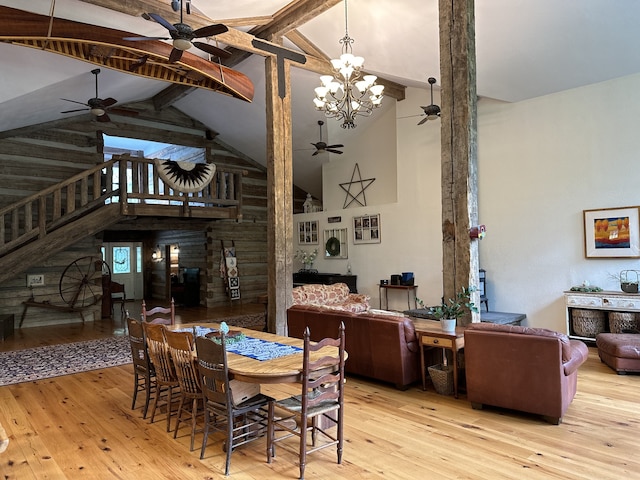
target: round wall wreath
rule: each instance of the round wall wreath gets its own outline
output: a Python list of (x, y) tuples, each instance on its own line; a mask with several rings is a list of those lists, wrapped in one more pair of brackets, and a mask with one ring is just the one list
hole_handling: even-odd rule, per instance
[(329, 254), (331, 256), (339, 256), (340, 254), (340, 241), (335, 237), (330, 237), (326, 243), (326, 250)]

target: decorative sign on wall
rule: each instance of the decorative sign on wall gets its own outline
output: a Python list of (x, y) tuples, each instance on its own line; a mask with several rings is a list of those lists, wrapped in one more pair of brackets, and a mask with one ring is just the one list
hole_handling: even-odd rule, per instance
[(373, 215), (365, 215), (353, 217), (354, 244), (375, 243), (381, 243), (380, 228), (380, 214)]
[[(343, 209), (345, 209), (350, 206), (353, 202), (357, 202), (361, 206), (367, 206), (365, 191), (375, 180), (375, 178), (363, 179), (362, 180), (359, 165), (356, 163), (352, 174), (350, 182), (341, 183), (340, 186), (346, 193)], [(358, 177), (356, 180), (356, 172)], [(352, 194), (352, 187), (354, 192)]]

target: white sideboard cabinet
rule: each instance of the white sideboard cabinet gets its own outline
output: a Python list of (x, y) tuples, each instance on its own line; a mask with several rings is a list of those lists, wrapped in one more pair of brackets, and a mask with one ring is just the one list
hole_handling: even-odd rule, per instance
[(595, 336), (586, 336), (577, 334), (574, 330), (572, 322), (572, 315), (573, 309), (590, 310), (602, 311), (605, 316), (605, 331), (608, 331), (609, 326), (607, 319), (608, 312), (612, 311), (621, 312), (640, 313), (640, 294), (632, 294), (621, 292), (610, 291), (594, 292), (584, 292), (569, 291), (564, 292), (566, 308), (566, 314), (567, 332), (570, 337), (588, 341), (595, 341)]

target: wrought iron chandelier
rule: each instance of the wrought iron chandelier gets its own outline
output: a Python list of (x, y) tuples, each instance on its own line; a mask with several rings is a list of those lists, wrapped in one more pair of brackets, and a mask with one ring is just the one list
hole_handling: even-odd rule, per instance
[(315, 94), (314, 103), (317, 110), (324, 111), (325, 116), (343, 121), (342, 128), (349, 129), (356, 127), (355, 120), (356, 115), (367, 116), (371, 115), (373, 109), (379, 107), (383, 98), (384, 85), (376, 85), (377, 76), (373, 75), (363, 75), (362, 70), (365, 58), (353, 55), (352, 48), (354, 41), (348, 34), (348, 17), (347, 0), (345, 0), (345, 36), (339, 41), (342, 45), (342, 53), (339, 59), (332, 59), (333, 75), (320, 76), (321, 86), (315, 88)]

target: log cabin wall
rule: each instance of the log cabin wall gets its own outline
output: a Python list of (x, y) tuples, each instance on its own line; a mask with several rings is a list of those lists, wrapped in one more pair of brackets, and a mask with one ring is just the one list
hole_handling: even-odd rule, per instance
[[(156, 111), (150, 101), (125, 105), (130, 109), (139, 110), (139, 115), (133, 118), (112, 116), (112, 122), (95, 122), (89, 114), (0, 133), (0, 206), (5, 206), (68, 178), (103, 161), (103, 134), (205, 148), (207, 161), (245, 171), (243, 179), (242, 221), (194, 221), (190, 219), (124, 220), (108, 231), (87, 238), (30, 268), (28, 272), (45, 273), (45, 286), (32, 289), (37, 300), (50, 299), (52, 303), (61, 303), (57, 283), (64, 268), (78, 257), (99, 254), (102, 241), (143, 241), (145, 268), (150, 265), (150, 270), (145, 272), (145, 289), (154, 299), (166, 284), (157, 269), (165, 267), (148, 263), (153, 249), (158, 244), (176, 243), (180, 245), (180, 266), (201, 268), (201, 304), (208, 306), (222, 305), (228, 302), (219, 273), (220, 239), (236, 242), (241, 268), (242, 302), (254, 301), (257, 295), (266, 293), (266, 252), (267, 248), (266, 229), (266, 169), (258, 163), (227, 147), (205, 126), (174, 108)], [(30, 298), (31, 290), (27, 288), (25, 272), (16, 272), (16, 277), (0, 284), (0, 314), (14, 314), (17, 328), (22, 312), (22, 302)], [(24, 327), (56, 323), (72, 323), (81, 321), (78, 314), (29, 308)], [(102, 316), (98, 305), (87, 318)], [(146, 284), (151, 276), (151, 286)]]

